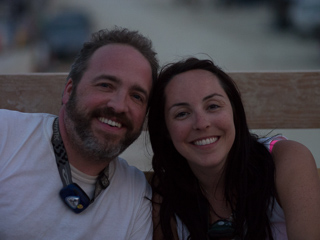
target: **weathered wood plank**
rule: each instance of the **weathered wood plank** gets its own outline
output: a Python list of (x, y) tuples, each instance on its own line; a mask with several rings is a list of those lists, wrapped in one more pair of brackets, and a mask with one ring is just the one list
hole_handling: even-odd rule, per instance
[(250, 128), (256, 129), (294, 128), (320, 128), (320, 72), (264, 72), (242, 73), (230, 73), (240, 89), (245, 107)]
[[(298, 128), (320, 128), (320, 71), (313, 72), (239, 72), (230, 74), (237, 84), (241, 92), (247, 115), (249, 127), (255, 129)], [(60, 108), (61, 96), (63, 90), (67, 75), (66, 73), (42, 73), (40, 74), (8, 75), (0, 75), (0, 108), (12, 109), (27, 112), (47, 112), (57, 114)]]
[(62, 93), (66, 80), (67, 74), (55, 74), (45, 73), (43, 74), (32, 74), (10, 75), (0, 75), (0, 108), (22, 111), (23, 112), (45, 112), (54, 114), (58, 114), (60, 107)]

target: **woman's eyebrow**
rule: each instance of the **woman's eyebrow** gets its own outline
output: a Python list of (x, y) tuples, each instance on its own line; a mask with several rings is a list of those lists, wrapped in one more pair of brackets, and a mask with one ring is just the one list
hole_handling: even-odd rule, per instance
[[(170, 106), (168, 109), (169, 110), (175, 107), (184, 106), (188, 106), (190, 105), (186, 102), (178, 102), (180, 103), (176, 103)], [(211, 94), (203, 98), (202, 102), (203, 100), (203, 102), (216, 96), (220, 97), (224, 97), (223, 95), (216, 93), (212, 93), (214, 94)]]
[(170, 111), (172, 108), (182, 106), (189, 106), (189, 104), (185, 102), (180, 102), (182, 103), (176, 103), (170, 106), (168, 109)]
[(216, 96), (221, 97), (225, 97), (223, 95), (216, 93), (212, 93), (214, 94), (211, 94), (203, 98), (203, 101), (205, 101)]

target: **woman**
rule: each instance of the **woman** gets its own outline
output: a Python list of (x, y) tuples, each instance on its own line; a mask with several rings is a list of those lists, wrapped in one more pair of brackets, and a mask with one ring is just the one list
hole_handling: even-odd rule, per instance
[(320, 233), (318, 225), (320, 221), (320, 184), (313, 156), (307, 148), (297, 142), (286, 140), (273, 143), (272, 155), (266, 146), (275, 138), (265, 140), (259, 139), (249, 132), (242, 102), (236, 86), (230, 77), (210, 61), (192, 58), (169, 65), (163, 69), (155, 86), (150, 105), (148, 127), (154, 156), (152, 162), (154, 170), (154, 176), (152, 180), (154, 209), (154, 239), (308, 239), (320, 239)]

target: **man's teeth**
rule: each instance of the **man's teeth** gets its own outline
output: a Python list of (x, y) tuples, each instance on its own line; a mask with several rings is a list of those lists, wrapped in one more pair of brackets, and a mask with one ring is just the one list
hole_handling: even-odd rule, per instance
[(201, 146), (213, 143), (216, 141), (217, 141), (218, 138), (216, 137), (214, 138), (209, 138), (197, 141), (194, 142), (195, 145)]
[(122, 124), (108, 119), (101, 117), (99, 119), (100, 121), (109, 125), (115, 127), (121, 128)]

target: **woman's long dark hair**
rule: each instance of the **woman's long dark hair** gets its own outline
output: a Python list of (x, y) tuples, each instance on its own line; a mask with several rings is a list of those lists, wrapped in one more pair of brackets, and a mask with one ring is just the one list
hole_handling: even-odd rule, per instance
[(166, 86), (175, 75), (191, 70), (198, 69), (209, 71), (218, 78), (232, 105), (236, 133), (235, 140), (227, 158), (224, 177), (225, 187), (225, 197), (227, 202), (234, 207), (235, 215), (236, 234), (242, 239), (273, 239), (268, 214), (269, 206), (273, 204), (275, 193), (274, 175), (275, 169), (271, 155), (264, 145), (257, 141), (257, 137), (249, 132), (244, 109), (240, 95), (236, 85), (233, 80), (210, 60), (201, 60), (194, 58), (189, 59), (165, 66), (162, 70), (154, 87), (154, 91), (151, 100), (148, 121), (148, 126), (152, 148), (154, 155), (152, 161), (154, 175), (151, 182), (154, 192), (162, 196), (160, 215), (160, 223), (165, 239), (173, 239), (173, 234), (170, 223), (170, 219), (175, 219), (175, 214), (179, 217), (190, 232), (189, 239), (207, 239), (207, 219), (201, 212), (198, 200), (204, 198), (197, 179), (191, 170), (186, 160), (175, 148), (171, 140), (165, 123), (164, 108), (166, 99), (164, 94)]

